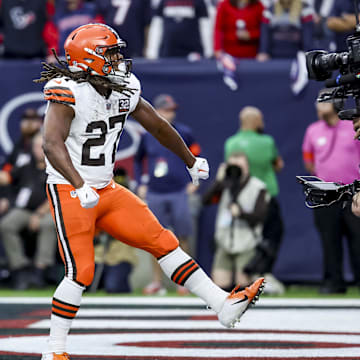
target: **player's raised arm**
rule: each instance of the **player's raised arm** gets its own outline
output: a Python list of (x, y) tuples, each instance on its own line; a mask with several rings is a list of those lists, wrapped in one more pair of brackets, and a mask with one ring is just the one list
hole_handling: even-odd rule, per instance
[(159, 115), (153, 107), (147, 101), (142, 98), (140, 98), (137, 106), (131, 115), (136, 120), (159, 141), (162, 145), (166, 147), (182, 159), (186, 165), (194, 184), (198, 185), (199, 179), (207, 179), (209, 176), (209, 167), (206, 159), (200, 158), (196, 158), (191, 152), (177, 131), (170, 125), (168, 121)]
[(84, 181), (74, 166), (72, 162), (65, 144), (67, 138), (70, 130), (71, 123), (74, 117), (74, 111), (71, 107), (58, 103), (50, 102), (45, 118), (44, 127), (44, 141), (43, 148), (48, 160), (55, 169), (67, 180), (74, 186), (82, 206), (86, 208), (95, 206), (98, 201), (98, 196), (96, 192), (83, 182)]

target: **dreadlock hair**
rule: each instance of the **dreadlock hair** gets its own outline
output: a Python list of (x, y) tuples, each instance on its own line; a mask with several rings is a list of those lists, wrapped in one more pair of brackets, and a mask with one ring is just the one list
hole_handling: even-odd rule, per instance
[(94, 86), (101, 86), (107, 89), (110, 89), (121, 93), (128, 97), (135, 93), (135, 89), (128, 88), (127, 85), (130, 82), (124, 81), (124, 84), (117, 84), (112, 82), (104, 76), (95, 75), (91, 75), (90, 70), (86, 71), (72, 72), (68, 69), (66, 62), (59, 59), (54, 49), (51, 49), (54, 56), (60, 66), (60, 67), (54, 64), (42, 62), (43, 68), (44, 70), (40, 73), (41, 77), (38, 79), (32, 80), (36, 83), (40, 83), (49, 81), (54, 78), (61, 77), (66, 77), (78, 83), (87, 82)]

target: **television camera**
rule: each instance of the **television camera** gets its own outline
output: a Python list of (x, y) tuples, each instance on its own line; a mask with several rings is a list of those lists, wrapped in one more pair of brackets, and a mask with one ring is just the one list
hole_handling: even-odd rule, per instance
[[(354, 0), (356, 19), (356, 27), (354, 33), (346, 39), (348, 51), (339, 53), (331, 53), (321, 50), (310, 51), (306, 53), (306, 63), (309, 79), (320, 81), (325, 81), (325, 85), (327, 89), (321, 92), (317, 100), (319, 102), (332, 102), (337, 112), (340, 119), (345, 120), (353, 120), (360, 117), (360, 32), (359, 15), (358, 0)], [(346, 101), (349, 97), (355, 100), (355, 108), (351, 109), (344, 109)], [(339, 74), (333, 79), (332, 76), (334, 70), (339, 70)]]
[(329, 206), (335, 203), (340, 201), (345, 202), (350, 201), (351, 203), (353, 195), (360, 191), (360, 180), (356, 180), (350, 184), (344, 185), (334, 182), (326, 182), (319, 178), (314, 176), (296, 176), (298, 182), (303, 185), (303, 189), (305, 196), (305, 202), (306, 206), (313, 209), (314, 208)]
[[(360, 117), (360, 30), (358, 0), (354, 0), (355, 13), (356, 17), (356, 27), (354, 33), (346, 38), (348, 51), (339, 53), (331, 53), (321, 50), (310, 51), (306, 53), (306, 63), (309, 79), (320, 81), (325, 81), (326, 89), (321, 91), (317, 100), (319, 102), (332, 102), (341, 120), (354, 120)], [(311, 176), (296, 176), (298, 182), (303, 185), (303, 191), (305, 195), (305, 203), (307, 207), (314, 208), (328, 206), (340, 201), (344, 202), (351, 201), (353, 196), (360, 191), (360, 180), (355, 180), (353, 183), (345, 185), (334, 182), (327, 182), (317, 177)], [(355, 102), (355, 108), (349, 109), (344, 109), (347, 98), (353, 98)], [(334, 70), (339, 70), (339, 74), (333, 79), (332, 76)]]

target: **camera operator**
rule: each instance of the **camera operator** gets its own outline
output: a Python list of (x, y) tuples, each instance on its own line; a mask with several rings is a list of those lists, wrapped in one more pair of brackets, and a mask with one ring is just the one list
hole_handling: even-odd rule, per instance
[[(311, 175), (315, 175), (326, 181), (348, 184), (359, 178), (360, 148), (360, 142), (352, 139), (354, 133), (350, 122), (340, 120), (332, 103), (323, 102), (316, 104), (319, 121), (312, 124), (307, 128), (303, 144), (303, 156), (305, 168)], [(323, 284), (319, 291), (324, 294), (345, 293), (346, 289), (343, 277), (343, 244), (342, 239), (345, 234), (347, 238), (352, 269), (356, 285), (360, 287), (360, 219), (353, 215), (349, 205), (344, 207), (342, 202), (337, 202), (329, 206), (314, 208), (314, 222), (322, 241), (323, 261)]]
[[(250, 176), (247, 156), (240, 152), (234, 152), (229, 157), (227, 162), (220, 165), (216, 176), (216, 180), (203, 197), (203, 204), (210, 204), (219, 203), (218, 208), (215, 227), (215, 234), (216, 248), (212, 272), (212, 278), (215, 283), (224, 289), (230, 288), (234, 281), (245, 286), (249, 284), (250, 280), (244, 269), (247, 264), (255, 254), (255, 248), (262, 238), (262, 229), (267, 213), (270, 196), (266, 189), (266, 185), (260, 180), (254, 177)], [(235, 269), (235, 276), (233, 279), (233, 269)]]

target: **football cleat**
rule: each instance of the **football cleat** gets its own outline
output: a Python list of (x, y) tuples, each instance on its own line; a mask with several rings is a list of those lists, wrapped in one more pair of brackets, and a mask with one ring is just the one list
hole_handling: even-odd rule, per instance
[(233, 289), (226, 299), (218, 315), (218, 319), (222, 325), (228, 328), (234, 328), (236, 323), (239, 322), (241, 317), (250, 306), (255, 304), (262, 292), (264, 288), (265, 282), (265, 278), (258, 278), (253, 284), (241, 291), (239, 290), (240, 286), (239, 285)]
[(59, 354), (51, 353), (44, 353), (42, 356), (41, 360), (71, 360), (69, 355), (66, 353)]

